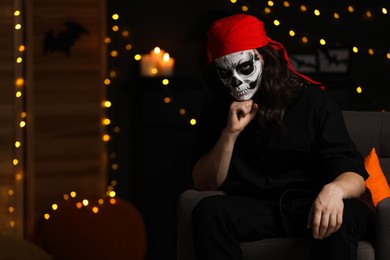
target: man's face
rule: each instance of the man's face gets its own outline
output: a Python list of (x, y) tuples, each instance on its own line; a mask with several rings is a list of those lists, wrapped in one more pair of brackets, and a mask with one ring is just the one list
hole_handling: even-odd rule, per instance
[(251, 99), (259, 88), (261, 79), (263, 63), (262, 62), (261, 57), (256, 50), (246, 50), (226, 55), (222, 57), (215, 59), (219, 76), (224, 85), (226, 86), (230, 94), (238, 101), (243, 101)]

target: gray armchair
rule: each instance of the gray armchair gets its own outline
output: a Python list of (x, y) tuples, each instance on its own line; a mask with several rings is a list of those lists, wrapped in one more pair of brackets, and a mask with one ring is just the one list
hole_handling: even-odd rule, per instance
[[(381, 167), (390, 183), (390, 112), (347, 111), (343, 111), (343, 113), (348, 130), (358, 149), (364, 156), (368, 154), (372, 147), (375, 147), (377, 154), (380, 159)], [(288, 238), (275, 238), (243, 243), (241, 245), (243, 252), (243, 260), (259, 260), (263, 259), (272, 260), (277, 260), (294, 259), (301, 260), (310, 259), (307, 241), (300, 238), (290, 237)], [(210, 191), (200, 192), (193, 190), (187, 190), (180, 195), (177, 206), (177, 260), (195, 260), (193, 248), (191, 214), (193, 208), (199, 200), (204, 197), (216, 194), (224, 195), (218, 191)], [(358, 260), (390, 260), (390, 197), (381, 201), (377, 206), (376, 227), (376, 236), (374, 242), (364, 241), (359, 241), (358, 254)]]

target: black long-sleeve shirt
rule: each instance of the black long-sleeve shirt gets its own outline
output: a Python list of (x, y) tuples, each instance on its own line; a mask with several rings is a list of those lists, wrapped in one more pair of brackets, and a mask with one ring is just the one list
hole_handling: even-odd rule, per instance
[[(318, 190), (325, 184), (331, 181), (343, 172), (351, 171), (359, 174), (365, 179), (369, 177), (365, 169), (363, 156), (358, 152), (347, 131), (341, 111), (336, 103), (325, 91), (313, 86), (309, 86), (303, 91), (301, 96), (294, 104), (289, 106), (283, 118), (284, 127), (276, 126), (261, 129), (256, 116), (237, 138), (234, 148), (226, 182), (222, 189), (229, 187), (228, 183), (238, 183), (242, 189), (252, 193), (265, 194), (272, 197), (278, 197), (285, 191), (291, 189)], [(206, 101), (203, 108), (198, 121), (197, 158), (206, 153), (215, 145), (221, 133), (222, 129), (226, 127), (230, 101), (212, 98)]]

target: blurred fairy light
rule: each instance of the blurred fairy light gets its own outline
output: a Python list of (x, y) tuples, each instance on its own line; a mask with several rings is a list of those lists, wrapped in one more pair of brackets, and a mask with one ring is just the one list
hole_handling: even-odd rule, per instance
[[(334, 20), (340, 20), (345, 19), (349, 16), (354, 15), (356, 16), (361, 15), (366, 19), (361, 21), (364, 22), (374, 19), (380, 15), (388, 15), (387, 6), (367, 8), (357, 8), (352, 5), (345, 6), (344, 8), (336, 8), (332, 10), (328, 8), (322, 10), (317, 7), (312, 7), (307, 5), (296, 3), (292, 1), (285, 1), (281, 2), (267, 1), (264, 5), (263, 12), (270, 17), (271, 13), (274, 16), (276, 15), (275, 9), (277, 5), (287, 9), (292, 12), (300, 12), (310, 14), (317, 17), (319, 16), (328, 17)], [(318, 39), (312, 39), (316, 36), (307, 36), (304, 32), (293, 29), (295, 25), (290, 22), (283, 23), (285, 14), (282, 15), (284, 16), (277, 19), (274, 17), (273, 22), (274, 26), (280, 26), (282, 23), (287, 24), (292, 27), (286, 31), (292, 37), (292, 31), (294, 35), (301, 35), (300, 38), (302, 43), (317, 42), (322, 45), (328, 44), (323, 40), (319, 39), (325, 37), (318, 36)], [(389, 50), (376, 50), (371, 47), (365, 47), (358, 43), (354, 43), (349, 45), (360, 46), (361, 49), (367, 50), (368, 55), (384, 55), (387, 61), (390, 59), (388, 55), (390, 52)], [(246, 3), (245, 8), (245, 12), (249, 11), (262, 10), (256, 6), (252, 8), (249, 3)], [(353, 50), (353, 53), (364, 53)], [(340, 45), (340, 43), (331, 43), (334, 45)], [(235, 4), (238, 1), (234, 1)]]

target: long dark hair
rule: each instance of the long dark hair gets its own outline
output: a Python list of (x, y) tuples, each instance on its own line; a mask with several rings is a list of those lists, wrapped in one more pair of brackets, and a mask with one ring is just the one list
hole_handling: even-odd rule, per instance
[[(283, 117), (289, 105), (295, 102), (305, 88), (310, 82), (300, 76), (292, 71), (284, 57), (282, 52), (278, 51), (270, 45), (265, 46), (257, 49), (260, 54), (263, 57), (264, 63), (260, 87), (253, 98), (259, 105), (258, 118), (260, 126), (264, 127), (271, 124), (283, 125)], [(216, 68), (215, 63), (211, 63), (205, 71), (204, 75), (205, 79), (205, 84), (210, 94), (215, 94), (223, 98), (234, 100), (226, 90), (226, 88), (219, 78)]]

